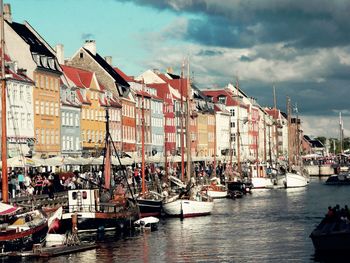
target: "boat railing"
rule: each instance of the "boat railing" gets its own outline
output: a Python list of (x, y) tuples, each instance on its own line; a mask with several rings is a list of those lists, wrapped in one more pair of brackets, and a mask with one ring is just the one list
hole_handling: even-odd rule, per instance
[(125, 208), (124, 206), (118, 203), (99, 203), (99, 205), (98, 206), (92, 205), (69, 205), (64, 207), (63, 210), (65, 213), (84, 212), (90, 213), (101, 212), (107, 212), (114, 213), (123, 211)]

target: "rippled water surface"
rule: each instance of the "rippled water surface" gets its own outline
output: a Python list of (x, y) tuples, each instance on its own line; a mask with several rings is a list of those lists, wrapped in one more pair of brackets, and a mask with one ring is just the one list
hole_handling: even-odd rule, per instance
[[(100, 247), (94, 250), (48, 259), (49, 263), (68, 262), (162, 262), (316, 262), (334, 262), (334, 259), (328, 260), (314, 256), (314, 249), (309, 235), (314, 227), (321, 219), (326, 212), (328, 205), (339, 204), (343, 206), (350, 203), (350, 186), (326, 186), (322, 180), (314, 179), (307, 188), (297, 189), (263, 190), (257, 190), (241, 199), (236, 200), (224, 199), (215, 201), (215, 207), (212, 216), (192, 218), (182, 220), (174, 218), (161, 220), (158, 231), (120, 237), (110, 234), (106, 235), (103, 240), (99, 242)], [(35, 260), (35, 262), (47, 262), (47, 260)]]

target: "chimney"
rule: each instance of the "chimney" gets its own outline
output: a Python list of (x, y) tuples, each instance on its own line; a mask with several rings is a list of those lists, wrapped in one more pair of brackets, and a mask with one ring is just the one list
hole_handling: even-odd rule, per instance
[(106, 62), (111, 66), (112, 66), (112, 56), (106, 56), (105, 59)]
[(10, 23), (12, 23), (11, 5), (9, 4), (4, 4), (3, 10), (4, 14), (4, 19)]
[(89, 51), (95, 56), (96, 54), (96, 44), (95, 40), (86, 40), (84, 46), (85, 49)]
[(56, 55), (57, 61), (58, 59), (59, 64), (63, 65), (65, 64), (64, 57), (64, 45), (62, 44), (57, 44), (55, 47)]

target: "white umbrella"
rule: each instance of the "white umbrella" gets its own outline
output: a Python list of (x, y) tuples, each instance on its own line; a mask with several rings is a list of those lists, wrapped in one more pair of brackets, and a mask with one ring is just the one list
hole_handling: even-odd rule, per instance
[(20, 167), (31, 166), (35, 166), (35, 162), (31, 159), (23, 156), (18, 156), (8, 159), (7, 160), (7, 166), (10, 167)]

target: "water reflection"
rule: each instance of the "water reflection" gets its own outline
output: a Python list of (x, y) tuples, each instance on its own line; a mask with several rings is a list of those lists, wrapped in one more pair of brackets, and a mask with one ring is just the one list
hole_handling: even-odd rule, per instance
[[(285, 189), (261, 191), (255, 191), (241, 199), (233, 200), (229, 199), (215, 200), (214, 212), (211, 216), (181, 220), (174, 218), (160, 220), (159, 231), (151, 232), (133, 232), (121, 234), (107, 234), (102, 236), (84, 237), (89, 240), (97, 240), (100, 246), (98, 249), (61, 257), (49, 259), (49, 262), (97, 262), (101, 263), (108, 262), (345, 262), (343, 257), (316, 255), (309, 235), (314, 227), (318, 224), (326, 212), (328, 205), (339, 204), (343, 206), (348, 203), (350, 195), (349, 187), (337, 187), (327, 186), (321, 181), (313, 179), (307, 188), (297, 189)], [(34, 262), (48, 262), (45, 260), (35, 260)]]

